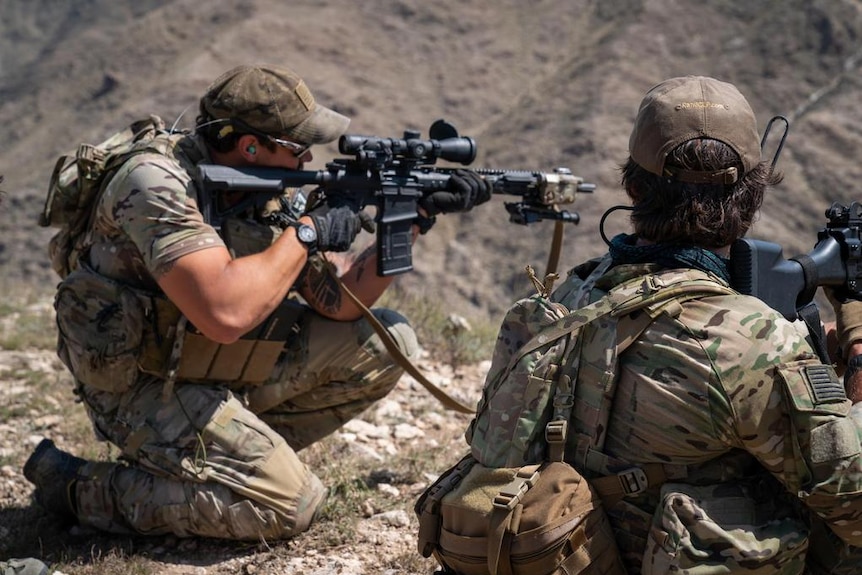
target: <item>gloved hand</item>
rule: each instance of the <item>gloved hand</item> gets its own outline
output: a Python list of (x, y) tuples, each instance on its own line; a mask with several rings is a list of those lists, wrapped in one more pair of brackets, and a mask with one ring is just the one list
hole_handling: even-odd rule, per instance
[(492, 193), (492, 184), (472, 170), (458, 169), (453, 172), (448, 181), (446, 190), (431, 193), (420, 200), (419, 205), (430, 218), (440, 213), (463, 212), (470, 211), (473, 207), (488, 201)]
[(862, 356), (858, 355), (862, 351), (857, 343), (862, 342), (862, 301), (850, 298), (841, 290), (835, 290), (831, 288), (825, 288), (824, 291), (833, 307), (836, 318), (836, 335), (840, 359), (838, 363), (839, 373), (844, 369), (844, 386), (849, 398), (855, 403), (862, 400)]
[(317, 234), (317, 245), (319, 251), (345, 252), (349, 249), (361, 229), (373, 231), (374, 225), (370, 216), (362, 211), (357, 211), (356, 207), (345, 204), (333, 206), (323, 204), (307, 214), (312, 220)]
[(840, 352), (843, 358), (847, 358), (850, 345), (855, 341), (862, 341), (862, 301), (847, 297), (842, 291), (838, 291), (831, 288), (824, 288), (824, 291), (834, 310), (836, 319), (836, 332)]

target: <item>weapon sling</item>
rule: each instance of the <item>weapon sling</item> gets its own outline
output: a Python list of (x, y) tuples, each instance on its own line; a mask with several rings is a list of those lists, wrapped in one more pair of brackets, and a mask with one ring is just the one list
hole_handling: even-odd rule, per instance
[(335, 279), (343, 291), (360, 310), (380, 338), (384, 345), (395, 361), (448, 409), (465, 414), (474, 414), (476, 410), (466, 405), (449, 395), (425, 377), (423, 373), (405, 356), (386, 328), (377, 319), (374, 315), (347, 287), (333, 270), (333, 265), (324, 257), (328, 271)]
[[(403, 353), (390, 334), (371, 312), (347, 287), (333, 270), (331, 264), (326, 259), (328, 272), (333, 276), (343, 291), (360, 310), (380, 338), (387, 350), (399, 365), (447, 408), (454, 411), (466, 414), (474, 414), (475, 410), (449, 395), (429, 380)], [(564, 229), (564, 222), (556, 221), (550, 252), (547, 264), (547, 274), (552, 274), (556, 272), (560, 256)]]

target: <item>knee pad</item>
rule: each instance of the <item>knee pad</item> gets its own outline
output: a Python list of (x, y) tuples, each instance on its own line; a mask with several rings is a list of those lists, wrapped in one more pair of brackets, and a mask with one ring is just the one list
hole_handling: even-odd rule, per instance
[[(384, 326), (395, 342), (402, 353), (411, 360), (418, 355), (419, 345), (415, 332), (406, 318), (394, 310), (383, 308), (374, 308), (372, 312), (377, 320)], [(373, 327), (368, 321), (363, 319), (360, 326), (360, 337), (364, 343), (385, 349)]]

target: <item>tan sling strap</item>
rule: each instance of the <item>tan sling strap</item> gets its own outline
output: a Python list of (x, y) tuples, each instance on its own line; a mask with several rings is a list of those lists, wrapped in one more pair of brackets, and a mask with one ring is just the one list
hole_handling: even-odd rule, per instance
[(405, 356), (389, 332), (374, 315), (343, 282), (324, 255), (327, 270), (336, 280), (342, 290), (360, 310), (380, 338), (387, 350), (396, 362), (401, 367), (424, 387), (448, 409), (465, 414), (474, 414), (475, 410), (449, 395), (425, 377), (423, 373)]
[(546, 275), (555, 274), (558, 266), (562, 248), (565, 222), (557, 220), (555, 224), (553, 235), (546, 268)]
[[(475, 409), (467, 406), (449, 395), (425, 377), (400, 350), (390, 334), (371, 312), (344, 284), (338, 275), (332, 269), (332, 264), (324, 257), (329, 271), (336, 280), (343, 291), (361, 311), (366, 319), (381, 339), (387, 350), (398, 364), (446, 407), (451, 410), (467, 414), (475, 414)], [(559, 262), (562, 246), (564, 231), (564, 225), (563, 221), (556, 221), (547, 264), (546, 276), (555, 274)]]

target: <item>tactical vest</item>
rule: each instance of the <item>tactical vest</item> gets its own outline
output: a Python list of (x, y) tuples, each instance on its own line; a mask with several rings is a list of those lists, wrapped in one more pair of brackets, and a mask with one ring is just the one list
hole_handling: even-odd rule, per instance
[[(574, 386), (574, 406), (569, 437), (566, 446), (566, 460), (585, 472), (599, 493), (617, 534), (616, 541), (628, 569), (646, 575), (664, 575), (670, 572), (685, 572), (694, 575), (713, 573), (716, 568), (731, 574), (748, 573), (750, 568), (765, 573), (795, 574), (802, 572), (808, 533), (796, 501), (786, 496), (784, 488), (764, 470), (751, 454), (738, 449), (698, 466), (632, 463), (608, 456), (603, 450), (617, 381), (613, 371), (606, 369), (618, 363), (620, 346), (627, 347), (642, 331), (634, 318), (622, 322), (588, 326), (585, 330), (577, 381)], [(712, 283), (717, 289), (716, 295), (735, 294), (707, 274), (694, 270), (668, 270), (639, 277), (643, 294), (657, 293), (672, 286), (679, 291), (691, 283)], [(610, 266), (610, 258), (604, 258), (586, 278), (572, 300), (582, 307), (604, 293), (594, 285)], [(661, 314), (674, 318), (681, 316), (687, 297), (644, 308), (650, 323)], [(654, 514), (644, 516), (639, 508), (629, 504), (630, 498), (644, 497), (648, 489), (658, 497)]]
[[(66, 275), (58, 288), (55, 301), (58, 330), (58, 355), (78, 381), (101, 390), (120, 394), (129, 389), (142, 372), (166, 379), (168, 392), (175, 380), (224, 382), (236, 388), (259, 384), (267, 380), (305, 308), (294, 299), (287, 299), (257, 327), (232, 344), (220, 344), (209, 339), (187, 321), (176, 306), (162, 293), (143, 290), (99, 274), (88, 265), (86, 254), (93, 240), (92, 214), (110, 178), (120, 165), (134, 155), (146, 152), (172, 156), (182, 153), (188, 156), (194, 150), (176, 150), (185, 135), (164, 133), (101, 161), (110, 168), (98, 188), (88, 199), (85, 221), (78, 224), (78, 239), (71, 242), (68, 226), (52, 239), (52, 256)], [(280, 230), (238, 218), (224, 220), (219, 231), (234, 258), (264, 250), (278, 237)], [(194, 163), (200, 160), (192, 155), (189, 159)]]
[[(524, 306), (512, 308), (504, 321), (476, 415), (466, 434), (472, 456), (483, 468), (508, 469), (560, 459), (574, 466), (597, 492), (616, 532), (616, 543), (630, 573), (657, 575), (671, 572), (710, 573), (717, 567), (728, 573), (744, 573), (755, 564), (769, 573), (796, 574), (804, 558), (808, 535), (797, 511), (780, 498), (781, 488), (748, 453), (736, 450), (700, 466), (631, 463), (611, 457), (603, 451), (618, 380), (619, 356), (657, 319), (679, 318), (688, 299), (737, 294), (710, 275), (696, 270), (667, 270), (648, 273), (615, 286), (608, 296), (595, 285), (611, 264), (607, 257), (589, 274), (582, 274), (579, 289), (564, 299), (575, 310), (556, 317), (551, 302), (545, 302), (546, 320)], [(440, 546), (447, 545), (458, 525), (446, 521), (447, 498), (443, 494), (438, 507), (444, 510)], [(577, 329), (576, 343), (565, 343), (564, 335)], [(610, 302), (611, 312), (600, 313)], [(633, 502), (653, 510), (648, 513)], [(446, 561), (445, 548), (438, 553)]]
[[(517, 301), (504, 316), (476, 415), (465, 434), (472, 452), (447, 472), (418, 499), (415, 509), (420, 523), (418, 546), (424, 556), (435, 555), (447, 573), (462, 575), (487, 575), (496, 573), (560, 575), (567, 572), (585, 575), (616, 575), (624, 571), (603, 508), (623, 498), (665, 481), (664, 465), (622, 466), (601, 453), (617, 380), (618, 358), (659, 315), (678, 313), (684, 300), (736, 293), (706, 274), (694, 270), (659, 272), (626, 281), (595, 301), (590, 301), (590, 279), (573, 309), (548, 299), (548, 289), (528, 270), (540, 294)], [(611, 265), (609, 259), (598, 272)]]

